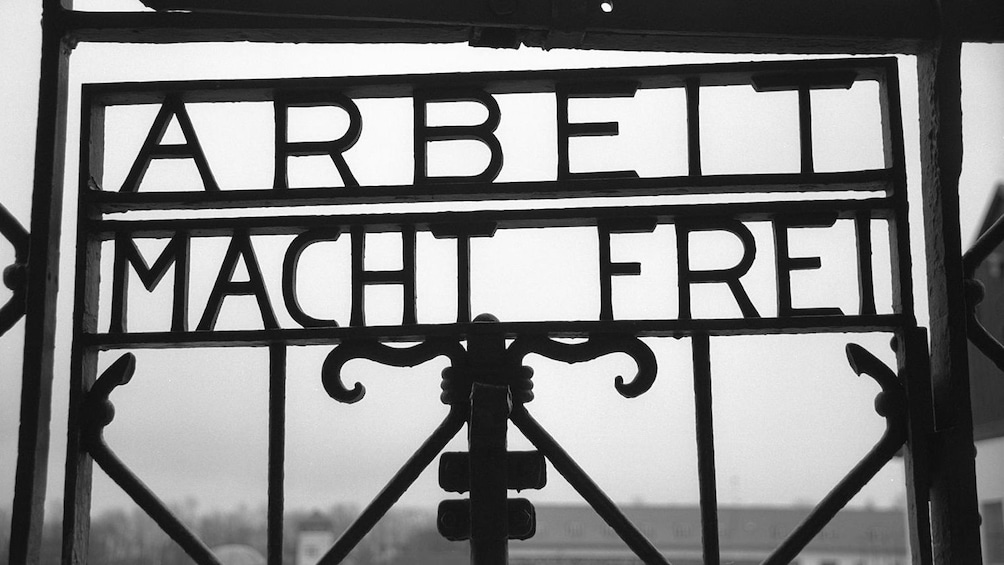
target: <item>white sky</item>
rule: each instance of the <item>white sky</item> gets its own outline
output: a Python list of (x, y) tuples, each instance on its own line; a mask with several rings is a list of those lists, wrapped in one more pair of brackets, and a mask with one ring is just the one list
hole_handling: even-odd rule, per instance
[[(878, 387), (868, 378), (855, 378), (843, 358), (843, 343), (852, 338), (891, 363), (885, 336), (780, 336), (712, 340), (719, 498), (722, 503), (815, 503), (879, 437), (883, 423), (870, 406)], [(119, 413), (106, 436), (138, 474), (167, 501), (196, 497), (204, 507), (260, 504), (265, 498), (267, 351), (235, 349), (141, 352), (136, 379), (112, 395)], [(529, 408), (618, 502), (695, 503), (697, 496), (689, 342), (666, 339), (651, 342), (660, 359), (660, 378), (651, 392), (630, 402), (616, 395), (611, 377), (634, 369), (629, 361), (614, 356), (575, 368), (533, 357), (537, 398)], [(320, 387), (319, 368), (327, 347), (293, 349), (289, 358), (287, 504), (290, 508), (367, 502), (446, 410), (438, 401), (440, 359), (414, 370), (376, 368), (364, 363), (348, 365), (346, 374), (367, 384), (368, 398), (354, 406), (338, 405)], [(636, 65), (748, 59), (721, 56), (473, 50), (463, 46), (278, 46), (232, 44), (211, 46), (79, 46), (72, 57), (66, 213), (73, 218), (79, 85), (84, 82), (345, 75), (489, 69)], [(2, 202), (28, 225), (39, 34), (36, 3), (0, 3), (0, 98), (0, 169), (7, 183)], [(962, 185), (964, 243), (971, 241), (994, 184), (1004, 178), (1004, 48), (969, 45), (965, 51), (964, 85), (966, 156)], [(535, 262), (515, 260), (499, 247), (475, 252), (485, 275), (474, 306), (485, 305), (504, 319), (537, 316), (553, 307), (555, 316), (574, 315), (555, 306), (566, 288), (535, 277), (533, 267), (596, 252), (573, 236), (530, 241), (513, 234), (509, 247), (535, 251)], [(66, 223), (58, 357), (53, 407), (50, 500), (61, 499), (72, 282), (72, 224)], [(16, 438), (19, 368), (21, 325), (0, 340), (2, 399), (0, 407), (0, 505), (10, 500)], [(619, 288), (625, 317), (640, 307), (627, 296), (648, 296), (676, 266), (658, 253), (665, 248), (665, 227), (653, 235), (632, 237), (614, 251), (619, 260), (641, 260), (646, 275)], [(914, 59), (900, 59), (912, 203), (915, 218), (920, 209)], [(902, 465), (893, 462), (872, 482), (857, 502), (894, 503), (902, 494)], [(447, 496), (436, 488), (434, 468), (404, 502), (428, 506)], [(769, 256), (763, 256), (768, 272), (749, 288), (757, 307), (771, 308), (773, 291)], [(577, 496), (552, 473), (552, 484), (539, 493), (524, 493), (534, 501), (575, 501)], [(121, 504), (124, 496), (97, 472), (95, 507)], [(532, 278), (524, 288), (489, 288), (487, 280)], [(215, 270), (193, 276), (193, 296), (199, 279), (211, 286)], [(918, 295), (918, 317), (925, 321), (925, 301)], [(918, 270), (916, 288), (923, 294), (923, 273)], [(278, 267), (260, 256), (265, 271)], [(911, 224), (919, 242), (922, 222)], [(730, 130), (721, 143), (742, 136)], [(11, 253), (4, 247), (0, 253), (5, 265)], [(509, 292), (513, 299), (498, 299), (496, 292)], [(136, 126), (141, 138), (150, 122)], [(761, 249), (771, 247), (769, 238), (757, 243)], [(513, 433), (512, 446), (526, 447)], [(102, 366), (115, 358), (103, 355)], [(277, 294), (272, 306), (282, 308)]]

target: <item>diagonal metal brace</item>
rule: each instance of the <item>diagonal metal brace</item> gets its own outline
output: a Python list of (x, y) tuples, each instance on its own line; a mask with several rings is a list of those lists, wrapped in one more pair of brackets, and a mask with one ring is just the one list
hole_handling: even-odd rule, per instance
[(157, 497), (121, 460), (109, 447), (103, 438), (103, 430), (114, 419), (115, 409), (108, 396), (114, 389), (129, 382), (135, 371), (136, 360), (134, 354), (128, 353), (120, 357), (100, 375), (83, 400), (81, 433), (84, 447), (101, 469), (120, 487), (199, 565), (222, 565), (205, 543), (201, 540), (170, 511), (166, 504)]
[(977, 315), (977, 307), (984, 297), (985, 290), (983, 284), (975, 278), (975, 271), (1004, 240), (1004, 215), (995, 221), (977, 240), (969, 251), (963, 255), (963, 271), (965, 282), (965, 295), (967, 322), (967, 332), (969, 340), (1000, 369), (1004, 372), (1004, 345), (992, 335), (980, 321)]
[(0, 309), (0, 335), (4, 334), (25, 315), (26, 305), (26, 276), (29, 242), (29, 234), (12, 214), (0, 204), (0, 233), (14, 246), (15, 256), (15, 262), (3, 270), (3, 283), (14, 293), (11, 297)]
[(868, 453), (824, 498), (767, 559), (763, 561), (763, 565), (782, 565), (792, 562), (806, 546), (836, 515), (896, 454), (906, 442), (908, 433), (908, 409), (906, 391), (893, 370), (860, 345), (851, 343), (845, 347), (850, 367), (859, 375), (866, 374), (873, 378), (883, 389), (875, 398), (875, 411), (886, 419), (886, 428), (881, 438)]

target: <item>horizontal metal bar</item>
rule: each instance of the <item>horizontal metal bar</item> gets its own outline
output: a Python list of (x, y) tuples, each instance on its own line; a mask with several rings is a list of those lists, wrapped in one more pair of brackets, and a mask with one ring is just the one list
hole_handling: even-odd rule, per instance
[(81, 195), (105, 214), (138, 210), (202, 209), (289, 206), (310, 206), (340, 204), (425, 202), (467, 200), (538, 199), (712, 194), (825, 192), (892, 192), (896, 176), (894, 168), (845, 172), (741, 174), (620, 179), (587, 178), (552, 181), (485, 183), (481, 182), (431, 183), (411, 185), (290, 189), (247, 189), (193, 192), (134, 192), (86, 191)]
[(167, 44), (205, 42), (327, 43), (451, 43), (466, 42), (470, 36), (470, 28), (463, 26), (452, 26), (371, 22), (352, 22), (295, 17), (210, 14), (131, 12), (104, 12), (64, 11), (59, 19), (65, 34), (71, 42)]
[(428, 232), (442, 224), (475, 225), (493, 223), (500, 229), (516, 229), (596, 226), (605, 221), (639, 218), (651, 219), (660, 224), (671, 224), (682, 219), (692, 223), (705, 219), (728, 218), (743, 222), (767, 221), (781, 215), (796, 215), (829, 214), (841, 218), (855, 218), (859, 212), (868, 211), (873, 219), (891, 219), (894, 215), (894, 200), (889, 198), (863, 199), (667, 205), (620, 207), (595, 207), (457, 212), (400, 213), (293, 216), (204, 218), (153, 220), (93, 220), (85, 226), (87, 231), (107, 240), (118, 234), (129, 234), (135, 237), (166, 238), (182, 231), (194, 237), (215, 237), (231, 235), (236, 230), (246, 231), (251, 235), (281, 235), (298, 234), (308, 229), (365, 226), (367, 233), (394, 232), (409, 225), (418, 231)]
[[(430, 6), (399, 0), (360, 3), (262, 2), (240, 2), (229, 10), (206, 13), (128, 13), (104, 14), (73, 11), (64, 23), (73, 38), (82, 41), (123, 41), (161, 43), (184, 41), (273, 41), (432, 42), (454, 33), (452, 41), (465, 41), (472, 36), (471, 30), (508, 28), (525, 45), (537, 46), (554, 45), (557, 36), (551, 30), (569, 25), (554, 18), (546, 3), (524, 2), (517, 13), (504, 17), (489, 13), (487, 6), (452, 0)], [(581, 47), (629, 49), (665, 38), (695, 40), (688, 51), (712, 51), (767, 52), (914, 52), (919, 42), (935, 37), (939, 17), (933, 5), (917, 0), (851, 0), (851, 5), (783, 0), (764, 10), (736, 0), (714, 0), (697, 3), (634, 2), (619, 4), (610, 14), (599, 11), (599, 2), (580, 24)], [(960, 27), (965, 40), (1000, 40), (1000, 9), (990, 0), (968, 0), (973, 15), (986, 14), (986, 22), (969, 16)], [(212, 8), (201, 1), (155, 3), (160, 7)], [(868, 46), (869, 51), (853, 51), (852, 45)], [(288, 17), (298, 12), (309, 17)], [(588, 39), (600, 35), (603, 41)]]
[(265, 102), (274, 100), (277, 93), (312, 91), (335, 91), (351, 98), (380, 98), (411, 97), (416, 89), (475, 87), (491, 94), (554, 92), (558, 85), (588, 84), (591, 96), (602, 97), (601, 91), (604, 83), (629, 81), (639, 89), (684, 88), (688, 79), (700, 77), (700, 87), (752, 85), (755, 76), (779, 74), (812, 76), (852, 71), (857, 81), (881, 80), (896, 69), (897, 59), (890, 57), (875, 57), (701, 64), (573, 69), (499, 71), (270, 79), (248, 79), (103, 83), (84, 85), (84, 94), (96, 105), (159, 104), (169, 95), (176, 95), (184, 102)]
[[(685, 337), (698, 333), (706, 333), (711, 336), (792, 334), (834, 332), (848, 333), (893, 332), (910, 323), (908, 317), (898, 313), (862, 316), (803, 316), (784, 318), (665, 320), (570, 321), (562, 322), (501, 322), (500, 327), (508, 339), (524, 335), (545, 335), (555, 338), (585, 338), (597, 334), (631, 335), (641, 337)], [(192, 347), (265, 346), (279, 342), (291, 345), (329, 345), (349, 339), (370, 339), (385, 342), (420, 342), (439, 337), (467, 339), (472, 323), (452, 324), (418, 324), (406, 326), (383, 326), (343, 327), (191, 332), (143, 332), (123, 334), (85, 334), (80, 336), (82, 345), (104, 350), (136, 348), (177, 348)]]

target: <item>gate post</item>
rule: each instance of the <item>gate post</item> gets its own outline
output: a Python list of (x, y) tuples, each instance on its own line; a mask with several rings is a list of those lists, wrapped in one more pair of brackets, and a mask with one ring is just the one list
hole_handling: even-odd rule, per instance
[(444, 500), (439, 507), (437, 522), (440, 533), (451, 541), (470, 540), (471, 565), (506, 565), (508, 561), (508, 539), (526, 540), (533, 536), (536, 528), (535, 512), (532, 504), (524, 498), (508, 499), (507, 490), (540, 489), (546, 484), (546, 467), (542, 454), (536, 451), (509, 452), (507, 448), (507, 431), (514, 395), (520, 404), (531, 399), (529, 378), (532, 373), (506, 352), (505, 337), (494, 316), (483, 314), (477, 317), (468, 335), (468, 348), (459, 372), (451, 372), (444, 385), (452, 402), (456, 402), (455, 392), (469, 387), (468, 452), (444, 453), (440, 460), (439, 478), (441, 486), (448, 492), (469, 493), (469, 500)]
[(471, 409), (469, 425), (470, 509), (471, 530), (470, 539), (472, 565), (504, 565), (508, 563), (507, 454), (507, 426), (512, 404), (506, 372), (504, 337), (497, 325), (498, 320), (493, 316), (483, 314), (476, 318), (468, 342), (468, 359), (470, 374), (473, 380), (471, 394)]

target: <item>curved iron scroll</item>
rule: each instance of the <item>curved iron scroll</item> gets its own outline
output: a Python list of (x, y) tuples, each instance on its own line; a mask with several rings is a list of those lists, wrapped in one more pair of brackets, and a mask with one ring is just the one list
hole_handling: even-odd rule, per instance
[(522, 358), (531, 353), (536, 353), (554, 360), (570, 363), (589, 361), (613, 353), (624, 353), (633, 359), (638, 369), (634, 377), (630, 382), (626, 382), (623, 376), (616, 376), (614, 386), (619, 393), (626, 398), (634, 398), (648, 391), (653, 384), (657, 373), (657, 362), (654, 354), (648, 346), (638, 338), (633, 336), (590, 336), (586, 342), (570, 344), (556, 341), (545, 336), (530, 336), (517, 338), (509, 347), (507, 351), (516, 363), (522, 363)]
[(123, 355), (104, 371), (86, 395), (83, 401), (81, 431), (83, 445), (95, 462), (117, 484), (199, 565), (222, 565), (211, 551), (197, 536), (175, 517), (167, 507), (114, 453), (108, 446), (103, 437), (103, 430), (114, 419), (115, 409), (108, 396), (115, 388), (128, 383), (134, 374), (136, 362), (134, 354), (127, 353)]
[(963, 274), (965, 278), (966, 294), (967, 333), (970, 341), (1000, 369), (1004, 372), (1004, 345), (993, 336), (979, 320), (977, 316), (977, 307), (984, 297), (984, 287), (982, 283), (975, 279), (975, 271), (1004, 240), (1004, 215), (978, 238), (971, 249), (963, 255)]
[(354, 403), (364, 398), (366, 388), (358, 382), (350, 389), (345, 386), (341, 373), (343, 366), (351, 359), (366, 359), (397, 367), (412, 367), (442, 355), (448, 357), (453, 364), (457, 364), (466, 351), (459, 343), (445, 339), (427, 341), (408, 348), (389, 347), (374, 340), (346, 341), (335, 347), (327, 356), (322, 366), (322, 383), (327, 393), (334, 399), (344, 403)]
[(807, 517), (763, 563), (763, 565), (783, 565), (793, 561), (804, 548), (830, 521), (899, 450), (906, 443), (908, 410), (905, 390), (893, 370), (861, 346), (852, 343), (845, 346), (850, 367), (859, 375), (866, 374), (873, 378), (883, 389), (875, 398), (875, 411), (886, 419), (886, 428), (881, 438), (869, 452), (826, 496), (810, 513)]
[(25, 271), (27, 261), (29, 237), (28, 233), (17, 220), (6, 208), (0, 205), (0, 233), (14, 246), (15, 256), (15, 262), (4, 269), (3, 274), (4, 285), (14, 292), (10, 299), (0, 309), (0, 335), (5, 334), (25, 313), (25, 286), (26, 282)]

